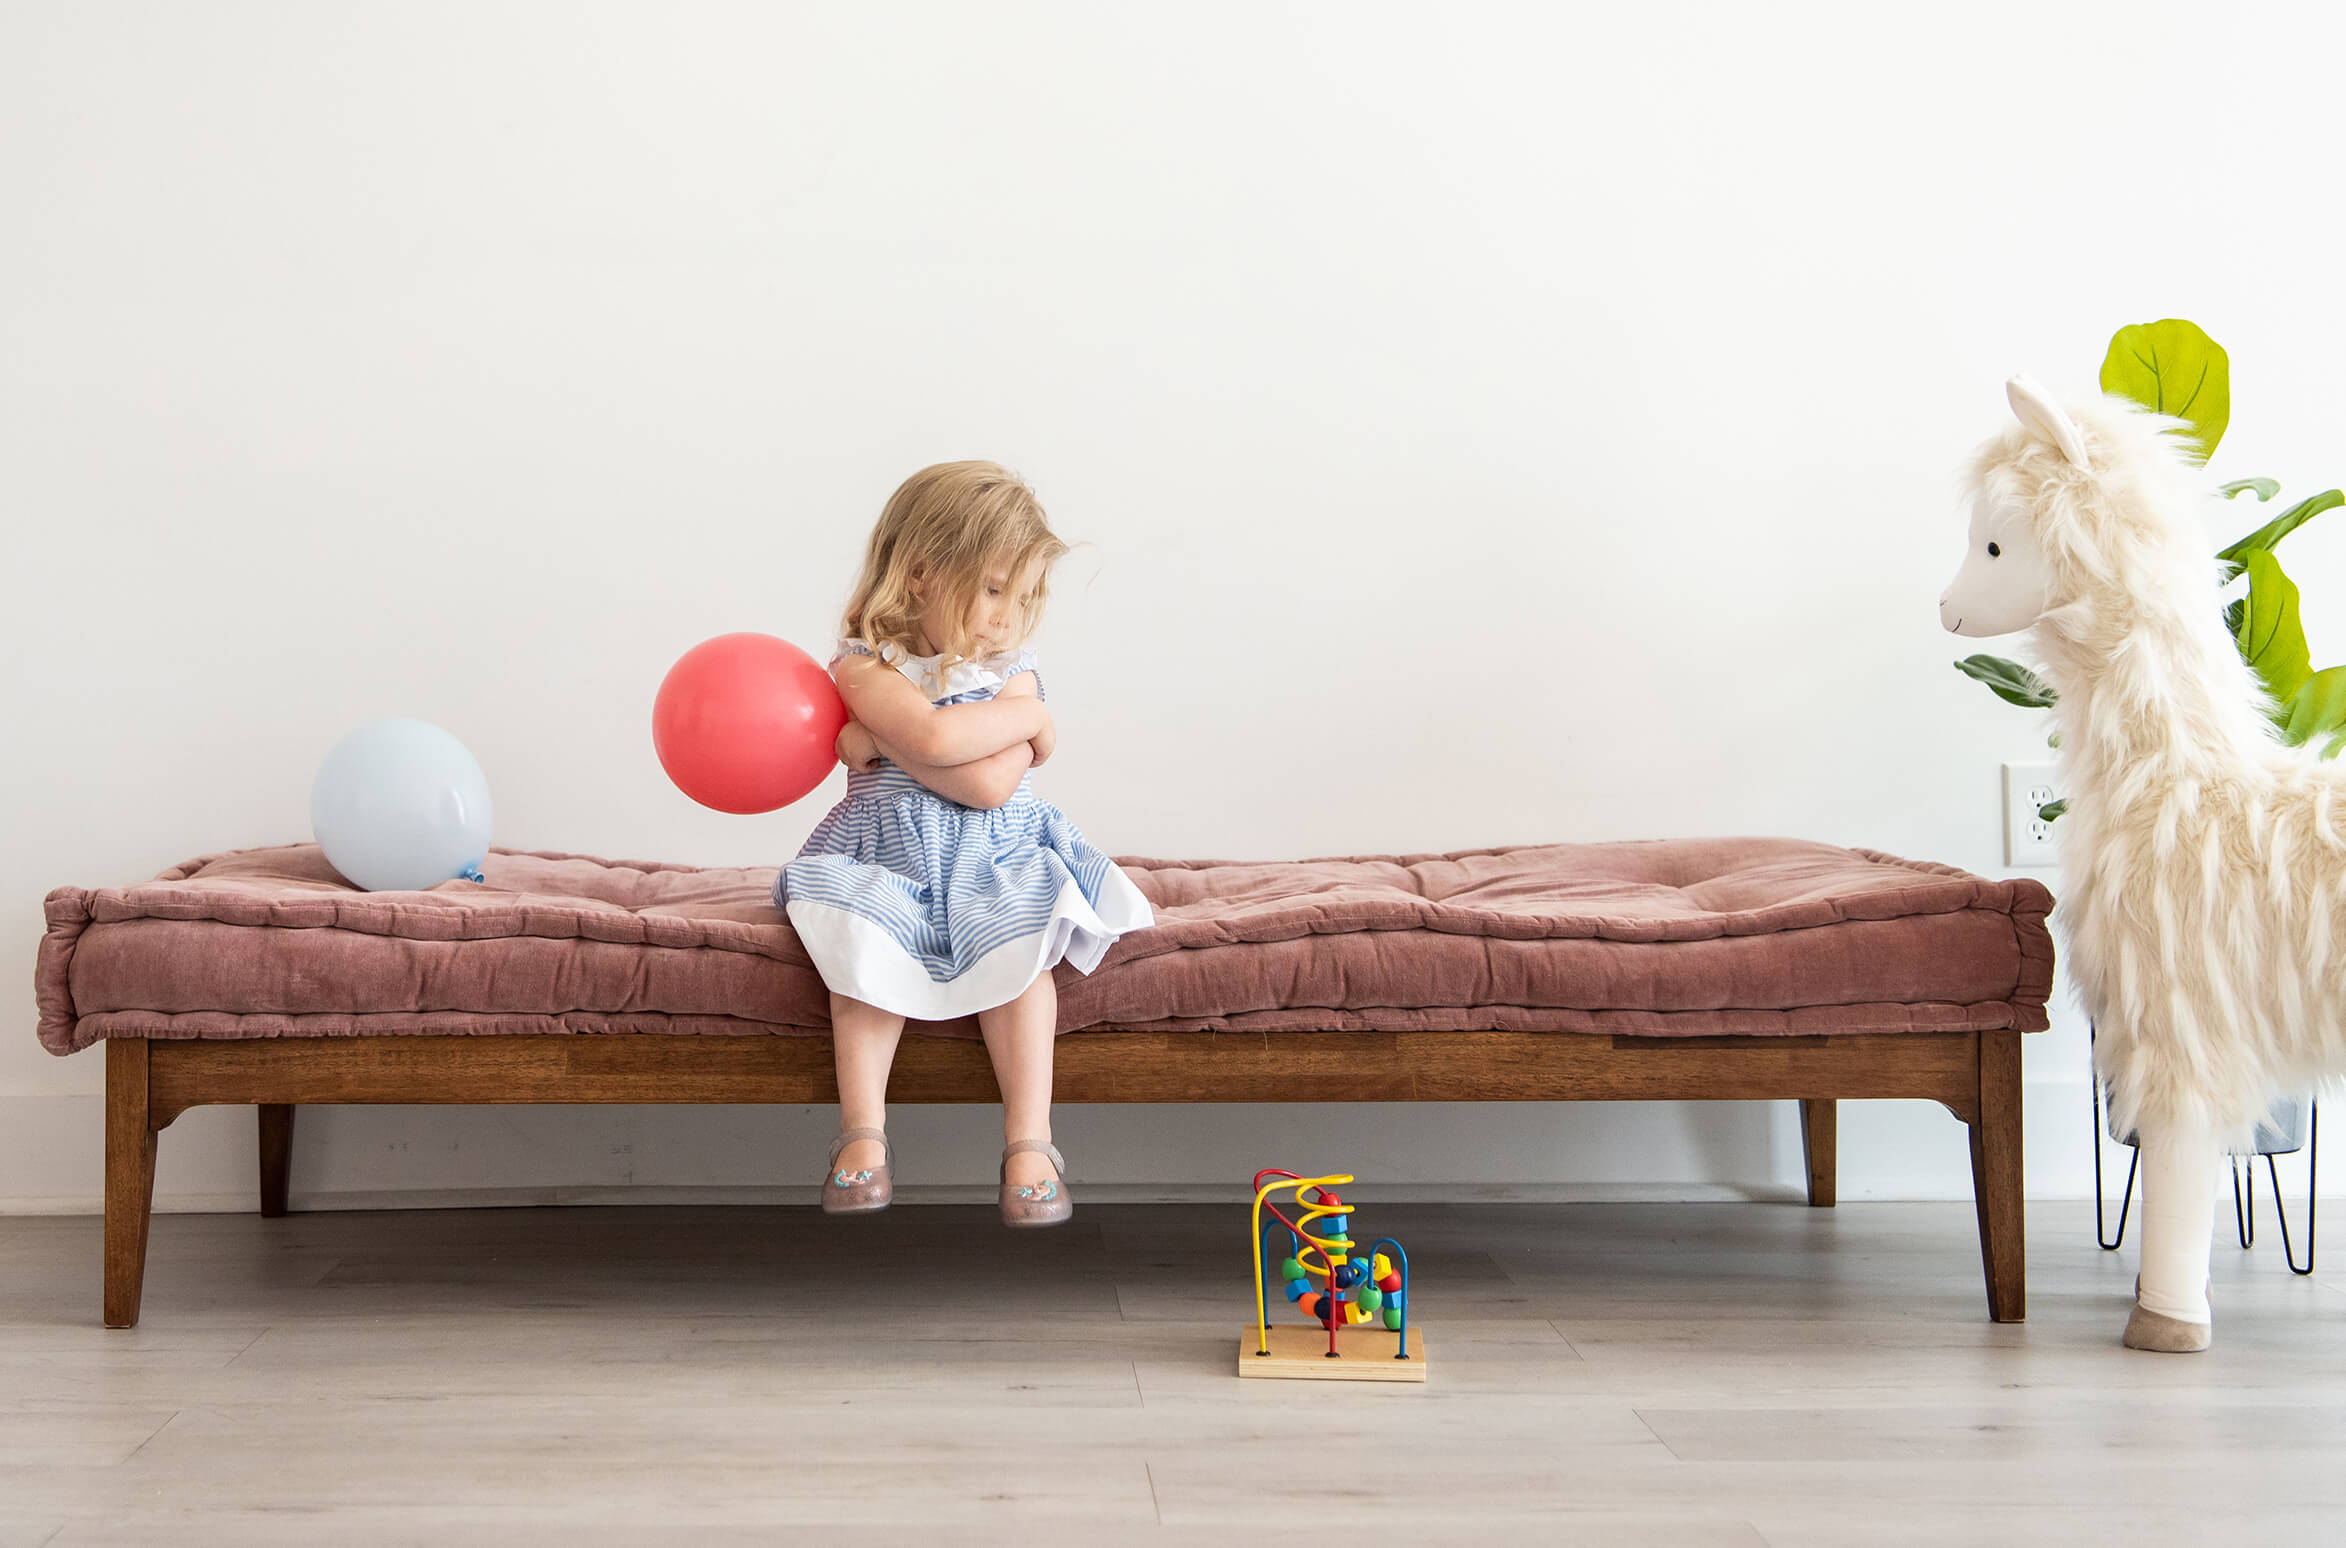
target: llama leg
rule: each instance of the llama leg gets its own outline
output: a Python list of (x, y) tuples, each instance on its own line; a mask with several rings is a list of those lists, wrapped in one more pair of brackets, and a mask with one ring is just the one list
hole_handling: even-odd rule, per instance
[(2212, 1313), (2207, 1294), (2219, 1147), (2205, 1124), (2145, 1123), (2139, 1129), (2142, 1164), (2142, 1258), (2136, 1310), (2130, 1320), (2125, 1341), (2131, 1347), (2171, 1352), (2194, 1352), (2208, 1347), (2212, 1332)]

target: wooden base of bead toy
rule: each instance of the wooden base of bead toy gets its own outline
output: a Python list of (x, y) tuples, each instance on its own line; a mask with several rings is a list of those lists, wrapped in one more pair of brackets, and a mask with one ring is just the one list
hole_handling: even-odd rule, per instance
[(1268, 1329), (1269, 1355), (1259, 1354), (1260, 1340), (1257, 1325), (1243, 1326), (1238, 1348), (1238, 1374), (1242, 1377), (1296, 1379), (1425, 1382), (1429, 1375), (1422, 1331), (1413, 1325), (1406, 1332), (1409, 1359), (1395, 1358), (1400, 1337), (1390, 1331), (1365, 1325), (1338, 1329), (1336, 1336), (1338, 1358), (1329, 1358), (1327, 1329), (1313, 1325), (1277, 1324)]

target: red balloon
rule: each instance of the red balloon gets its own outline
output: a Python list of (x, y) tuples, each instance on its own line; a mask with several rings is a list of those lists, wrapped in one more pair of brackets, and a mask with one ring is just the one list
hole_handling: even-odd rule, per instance
[(683, 793), (707, 807), (734, 814), (766, 813), (795, 801), (820, 784), (836, 765), (835, 739), (850, 717), (826, 669), (792, 644), (769, 635), (745, 632), (719, 636), (689, 650), (668, 672), (658, 691), (653, 714), (653, 737), (660, 764)]

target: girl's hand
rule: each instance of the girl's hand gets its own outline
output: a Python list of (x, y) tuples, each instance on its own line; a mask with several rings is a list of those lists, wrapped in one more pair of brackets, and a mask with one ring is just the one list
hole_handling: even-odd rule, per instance
[(868, 773), (877, 769), (882, 756), (876, 740), (870, 730), (859, 721), (850, 720), (842, 729), (835, 743), (835, 751), (841, 762), (853, 772)]
[(1056, 742), (1055, 724), (1049, 719), (1046, 710), (1046, 718), (1042, 732), (1027, 743), (1033, 755), (1031, 766), (1038, 767), (1045, 763), (1055, 750)]

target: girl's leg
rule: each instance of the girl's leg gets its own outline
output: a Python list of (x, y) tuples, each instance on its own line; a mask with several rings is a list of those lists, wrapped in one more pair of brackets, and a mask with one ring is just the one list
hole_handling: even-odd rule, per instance
[[(840, 1096), (840, 1130), (858, 1127), (885, 1128), (885, 1086), (904, 1023), (904, 1017), (834, 992), (830, 995), (836, 1078)], [(885, 1158), (883, 1147), (877, 1141), (857, 1140), (843, 1149), (836, 1166), (848, 1172), (879, 1167)]]
[[(978, 1019), (1003, 1098), (1005, 1141), (1052, 1138), (1050, 1116), (1057, 993), (1051, 972), (1045, 971), (1016, 999), (980, 1013)], [(1025, 1187), (1057, 1177), (1048, 1157), (1028, 1150), (1007, 1159), (1006, 1181)]]

